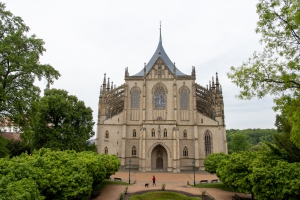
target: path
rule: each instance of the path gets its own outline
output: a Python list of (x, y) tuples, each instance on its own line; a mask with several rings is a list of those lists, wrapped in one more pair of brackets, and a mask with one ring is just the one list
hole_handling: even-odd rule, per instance
[[(166, 185), (166, 189), (183, 191), (195, 194), (201, 194), (202, 189), (207, 191), (205, 192), (216, 199), (214, 200), (231, 200), (233, 195), (236, 193), (232, 192), (229, 192), (214, 188), (195, 188), (187, 185), (187, 180), (192, 185), (194, 181), (194, 176), (193, 171), (187, 171), (178, 173), (166, 172), (147, 172), (131, 171), (130, 179), (132, 184), (135, 180), (135, 184), (128, 185), (128, 193), (133, 193), (138, 191), (147, 190), (154, 190), (160, 189), (162, 184), (165, 183)], [(101, 195), (96, 200), (117, 200), (119, 196), (124, 190), (126, 186), (124, 185), (110, 185), (102, 190)], [(208, 180), (217, 179), (217, 177), (204, 171), (198, 171), (195, 175), (195, 179), (198, 184), (200, 180)], [(114, 177), (122, 178), (123, 181), (128, 182), (129, 178), (129, 171), (121, 170), (115, 174), (111, 176), (112, 181)], [(154, 174), (157, 180), (156, 186), (152, 186), (152, 177)], [(246, 197), (250, 197), (249, 195), (239, 194), (239, 196)], [(149, 183), (149, 188), (145, 188), (145, 183)]]

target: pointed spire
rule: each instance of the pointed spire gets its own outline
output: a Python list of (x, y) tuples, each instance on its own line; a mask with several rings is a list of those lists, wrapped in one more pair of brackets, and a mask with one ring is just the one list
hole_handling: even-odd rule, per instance
[(105, 72), (104, 77), (102, 88), (104, 93), (106, 92), (106, 74)]
[(161, 28), (161, 20), (160, 22), (160, 37), (159, 42), (162, 43)]
[(218, 73), (216, 71), (216, 84), (219, 84), (218, 77)]
[(107, 91), (111, 90), (110, 89), (110, 78), (108, 78), (107, 87)]
[(106, 85), (106, 72), (104, 75), (103, 85)]
[(174, 61), (173, 73), (175, 77), (176, 75), (176, 66)]

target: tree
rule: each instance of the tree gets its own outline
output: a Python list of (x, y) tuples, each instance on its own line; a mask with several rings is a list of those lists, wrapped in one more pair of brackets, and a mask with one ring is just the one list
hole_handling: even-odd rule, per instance
[(213, 153), (215, 154), (210, 154), (206, 157), (204, 161), (205, 171), (209, 172), (210, 173), (216, 173), (217, 167), (218, 169), (218, 165), (223, 159), (227, 159), (229, 156), (228, 154), (220, 153)]
[[(300, 80), (300, 8), (300, 1), (296, 0), (260, 0), (257, 6), (257, 12), (259, 16), (259, 20), (257, 24), (256, 32), (262, 35), (261, 41), (264, 45), (264, 50), (260, 53), (254, 52), (253, 57), (239, 67), (238, 68), (232, 67), (230, 72), (227, 75), (241, 90), (238, 97), (242, 99), (250, 99), (254, 97), (262, 98), (268, 94), (275, 95), (276, 110), (280, 111), (285, 106), (289, 99), (293, 100), (299, 98)], [(299, 148), (300, 144), (300, 135), (296, 133), (300, 131), (300, 126), (292, 127), (297, 131), (291, 131), (291, 139)], [(295, 111), (298, 107), (292, 107)], [(299, 119), (299, 113), (295, 118)], [(295, 121), (295, 119), (289, 119), (287, 120)]]
[(41, 80), (41, 78), (47, 79), (49, 83), (53, 83), (53, 80), (58, 78), (61, 74), (48, 64), (41, 64), (39, 61), (40, 56), (47, 50), (43, 47), (44, 43), (43, 39), (39, 39), (34, 35), (28, 36), (29, 28), (20, 17), (15, 16), (9, 11), (5, 10), (5, 4), (0, 3), (0, 21), (1, 19), (0, 28), (0, 120), (7, 118), (21, 126), (27, 123), (30, 118), (29, 111), (31, 107), (31, 102), (37, 100), (39, 97), (40, 90), (34, 83), (36, 79)]
[(286, 117), (285, 118), (283, 113), (282, 115), (277, 115), (276, 118), (276, 125), (278, 128), (278, 133), (274, 135), (275, 144), (281, 149), (284, 151), (285, 157), (288, 162), (300, 162), (300, 148), (298, 147), (291, 141), (290, 136), (291, 128), (292, 128)]
[(7, 148), (7, 139), (3, 137), (1, 133), (0, 134), (0, 158), (1, 158), (5, 157), (9, 155), (9, 150)]
[(228, 149), (229, 153), (245, 151), (249, 149), (250, 145), (249, 141), (248, 143), (247, 135), (246, 135), (242, 133), (236, 133), (231, 136), (231, 140), (232, 141), (228, 142)]
[(246, 193), (252, 193), (252, 190), (253, 184), (250, 180), (252, 172), (252, 169), (251, 164), (257, 155), (257, 152), (243, 151), (245, 152), (238, 153), (234, 153), (229, 156), (228, 159), (224, 159), (220, 162), (216, 171), (217, 175), (224, 184), (230, 188), (235, 191)]
[(35, 105), (38, 111), (37, 115), (35, 117), (36, 122), (33, 129), (34, 134), (33, 137), (33, 147), (36, 149), (43, 147), (59, 150), (71, 149), (77, 151), (82, 151), (90, 149), (88, 141), (94, 134), (93, 127), (94, 123), (91, 108), (85, 106), (84, 102), (77, 99), (77, 97), (72, 95), (68, 95), (68, 91), (56, 89), (52, 89), (45, 92), (45, 96), (40, 99)]

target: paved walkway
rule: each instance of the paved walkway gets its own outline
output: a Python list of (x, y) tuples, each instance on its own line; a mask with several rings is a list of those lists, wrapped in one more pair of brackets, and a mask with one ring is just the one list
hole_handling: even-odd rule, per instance
[[(131, 183), (135, 183), (128, 186), (128, 193), (133, 193), (138, 191), (149, 190), (154, 190), (161, 189), (161, 186), (164, 182), (166, 185), (166, 190), (176, 190), (188, 192), (194, 194), (199, 194), (200, 196), (202, 190), (206, 190), (206, 193), (215, 198), (215, 200), (232, 200), (232, 196), (236, 193), (229, 192), (214, 188), (195, 188), (187, 185), (187, 180), (192, 186), (194, 181), (194, 175), (193, 171), (187, 171), (178, 173), (166, 172), (147, 172), (131, 171)], [(96, 200), (117, 200), (119, 196), (124, 190), (126, 186), (124, 185), (109, 185), (101, 191), (101, 195)], [(210, 180), (217, 179), (217, 177), (204, 171), (198, 171), (195, 175), (196, 184), (201, 180)], [(129, 178), (129, 174), (127, 170), (121, 170), (111, 177), (113, 181), (114, 177), (122, 178), (123, 182), (128, 182)], [(152, 178), (153, 174), (156, 178), (156, 186), (152, 186)], [(241, 197), (251, 197), (248, 195), (237, 193)], [(145, 183), (149, 183), (149, 188), (145, 188)]]

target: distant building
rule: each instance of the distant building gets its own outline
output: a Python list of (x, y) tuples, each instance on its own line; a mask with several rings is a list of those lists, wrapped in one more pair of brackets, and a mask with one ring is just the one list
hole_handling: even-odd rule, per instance
[(121, 162), (121, 167), (127, 168), (130, 160), (131, 167), (137, 168), (141, 171), (150, 171), (155, 170), (179, 172), (182, 170), (192, 170), (195, 164), (197, 170), (205, 169), (203, 163), (206, 156), (212, 153), (223, 152), (227, 153), (227, 147), (225, 130), (224, 113), (224, 106), (221, 86), (218, 79), (218, 75), (209, 82), (209, 86), (204, 87), (196, 83), (196, 75), (195, 68), (192, 67), (191, 75), (183, 74), (169, 58), (162, 45), (161, 32), (158, 46), (153, 56), (140, 72), (134, 75), (130, 76), (127, 67), (125, 70), (125, 83), (118, 87), (113, 87), (113, 83), (106, 79), (105, 75), (100, 91), (96, 143), (99, 153), (105, 153), (117, 155)]
[(7, 118), (3, 119), (5, 120), (0, 121), (0, 131), (3, 137), (9, 139), (20, 140), (20, 135), (21, 131), (19, 126), (18, 126), (12, 122)]

